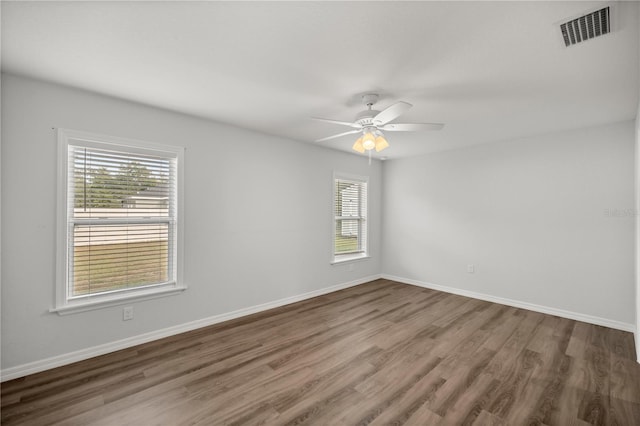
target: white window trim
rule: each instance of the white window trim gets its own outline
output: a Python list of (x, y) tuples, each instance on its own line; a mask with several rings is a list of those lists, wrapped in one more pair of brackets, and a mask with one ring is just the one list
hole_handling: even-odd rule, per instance
[[(58, 132), (57, 207), (57, 226), (56, 285), (54, 306), (49, 312), (56, 312), (61, 315), (80, 312), (172, 295), (178, 294), (185, 290), (186, 286), (183, 279), (184, 239), (183, 225), (184, 221), (183, 203), (184, 193), (184, 148), (142, 141), (61, 128)], [(88, 146), (95, 142), (101, 146), (112, 145), (117, 149), (125, 148), (132, 153), (139, 152), (146, 153), (153, 152), (176, 157), (177, 161), (177, 172), (176, 181), (177, 195), (176, 218), (176, 252), (175, 257), (176, 281), (162, 284), (123, 291), (88, 296), (81, 299), (70, 300), (67, 296), (67, 279), (69, 256), (67, 244), (68, 220), (67, 198), (68, 182), (68, 148), (70, 140), (82, 140)]]
[(333, 256), (330, 262), (331, 265), (343, 264), (345, 263), (369, 259), (372, 257), (365, 253), (359, 253), (357, 254), (348, 254), (336, 256)]
[[(369, 185), (369, 177), (334, 171), (333, 175), (332, 184), (331, 220), (332, 233), (330, 255), (330, 264), (335, 265), (350, 262), (368, 259), (372, 256), (369, 255), (369, 240), (370, 236), (369, 231), (369, 194), (370, 190)], [(336, 179), (342, 179), (360, 182), (367, 184), (367, 210), (365, 216), (366, 247), (364, 251), (360, 253), (353, 253), (337, 255), (335, 253), (335, 231), (336, 227), (335, 222), (335, 213), (336, 185), (335, 183)]]

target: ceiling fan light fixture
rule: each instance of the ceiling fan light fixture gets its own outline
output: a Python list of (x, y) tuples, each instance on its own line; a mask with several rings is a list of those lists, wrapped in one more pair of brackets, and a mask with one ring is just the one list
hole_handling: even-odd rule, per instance
[(363, 138), (361, 137), (357, 139), (352, 148), (354, 150), (360, 153), (364, 153), (365, 151), (365, 149), (363, 145)]
[(362, 144), (364, 148), (364, 149), (368, 151), (374, 149), (376, 145), (375, 142), (376, 138), (375, 137), (372, 133), (368, 132), (367, 131), (362, 138)]
[(375, 148), (376, 152), (380, 152), (390, 146), (389, 145), (386, 139), (381, 135), (380, 135), (376, 137), (375, 142)]

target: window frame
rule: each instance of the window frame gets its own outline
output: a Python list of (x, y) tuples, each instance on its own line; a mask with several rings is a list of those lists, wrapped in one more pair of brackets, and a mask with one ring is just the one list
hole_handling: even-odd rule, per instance
[[(337, 264), (370, 258), (369, 251), (369, 194), (369, 177), (334, 171), (332, 182), (331, 222), (332, 229), (331, 234), (331, 257), (330, 264), (334, 265)], [(360, 229), (364, 231), (364, 245), (358, 253), (351, 253), (337, 254), (335, 251), (337, 219), (335, 215), (336, 207), (336, 184), (338, 180), (348, 181), (366, 185), (366, 207), (363, 213), (360, 199), (358, 207), (360, 211), (360, 215), (358, 220), (361, 220)], [(362, 239), (359, 238), (359, 244), (362, 244)]]
[[(57, 135), (58, 143), (57, 194), (56, 282), (54, 308), (49, 310), (61, 315), (91, 310), (160, 297), (178, 294), (187, 289), (183, 279), (184, 236), (183, 227), (183, 214), (184, 148), (137, 140), (60, 128)], [(147, 154), (176, 159), (176, 211), (175, 218), (169, 218), (175, 221), (173, 240), (169, 245), (175, 247), (175, 252), (170, 254), (173, 265), (167, 265), (174, 270), (169, 282), (136, 288), (106, 292), (80, 297), (70, 295), (68, 285), (71, 257), (68, 233), (75, 223), (68, 214), (69, 166), (69, 145), (91, 148), (112, 149), (121, 152), (135, 154)], [(93, 219), (90, 223), (102, 221), (100, 219)], [(102, 219), (104, 224), (111, 219)]]

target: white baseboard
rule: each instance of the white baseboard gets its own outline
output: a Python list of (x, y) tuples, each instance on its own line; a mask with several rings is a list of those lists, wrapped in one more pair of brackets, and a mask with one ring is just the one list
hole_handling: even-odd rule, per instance
[(382, 274), (382, 278), (390, 280), (422, 287), (473, 298), (496, 303), (561, 317), (616, 329), (636, 333), (636, 328), (634, 324), (622, 322), (575, 312), (549, 307), (534, 304), (485, 294), (426, 282), (386, 274)]
[(301, 294), (225, 313), (154, 331), (112, 342), (8, 368), (0, 371), (0, 382), (6, 381), (102, 355), (185, 332), (286, 305), (369, 282), (380, 278), (487, 301), (557, 316), (635, 333), (638, 362), (640, 362), (640, 331), (632, 324), (588, 315), (485, 294), (386, 274), (379, 274)]
[(156, 340), (241, 317), (279, 307), (326, 294), (372, 281), (381, 278), (381, 275), (374, 275), (305, 293), (250, 307), (201, 319), (108, 343), (20, 365), (5, 369), (0, 372), (0, 382), (6, 381), (91, 358)]

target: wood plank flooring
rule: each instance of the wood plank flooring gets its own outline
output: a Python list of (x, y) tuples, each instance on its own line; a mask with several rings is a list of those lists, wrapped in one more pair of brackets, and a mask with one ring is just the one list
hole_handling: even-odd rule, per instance
[(640, 365), (636, 362), (633, 336), (626, 332), (384, 280), (379, 280), (327, 295), (3, 383), (1, 387), (1, 421), (3, 425), (208, 425), (212, 424), (341, 425), (640, 425)]

